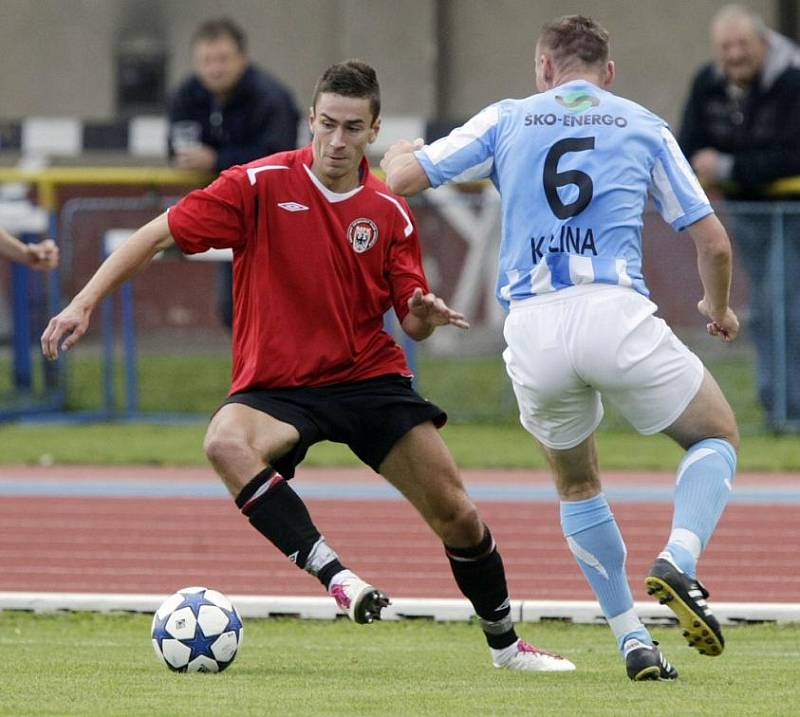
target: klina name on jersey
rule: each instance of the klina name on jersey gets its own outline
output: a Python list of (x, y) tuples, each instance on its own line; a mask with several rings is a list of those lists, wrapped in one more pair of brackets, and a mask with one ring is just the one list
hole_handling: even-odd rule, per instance
[(595, 237), (592, 228), (573, 227), (566, 224), (561, 226), (560, 233), (551, 233), (548, 237), (544, 235), (530, 237), (532, 259), (534, 264), (541, 260), (545, 253), (568, 253), (582, 255), (590, 254), (594, 256), (598, 254), (595, 242)]

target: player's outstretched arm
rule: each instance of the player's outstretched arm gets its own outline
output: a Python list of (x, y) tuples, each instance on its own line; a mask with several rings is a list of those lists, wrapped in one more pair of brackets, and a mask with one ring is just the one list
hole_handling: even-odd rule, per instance
[(704, 290), (704, 296), (698, 304), (698, 311), (711, 321), (706, 326), (710, 335), (719, 337), (726, 342), (732, 341), (737, 337), (739, 330), (738, 318), (729, 305), (732, 265), (732, 257), (731, 244), (726, 231), (715, 214), (710, 214), (687, 228), (695, 243), (698, 257), (698, 270)]
[(402, 140), (395, 143), (390, 146), (380, 163), (381, 168), (385, 174), (387, 187), (396, 194), (404, 196), (415, 194), (430, 187), (430, 183), (426, 174), (421, 165), (413, 153), (424, 146), (424, 140), (418, 139), (413, 142)]
[(48, 239), (38, 243), (30, 244), (24, 243), (0, 227), (0, 255), (36, 270), (46, 271), (56, 267), (58, 263), (59, 254), (57, 246), (52, 240)]
[(165, 212), (138, 230), (106, 259), (89, 281), (64, 310), (50, 320), (41, 338), (42, 352), (48, 359), (55, 360), (60, 350), (66, 352), (83, 336), (88, 327), (92, 311), (103, 298), (147, 265), (155, 254), (173, 244)]
[(436, 327), (450, 324), (462, 329), (469, 329), (469, 324), (464, 315), (449, 308), (441, 298), (431, 293), (424, 294), (421, 288), (417, 288), (408, 300), (409, 312), (403, 320), (401, 325), (405, 333), (417, 342), (423, 340), (432, 334)]

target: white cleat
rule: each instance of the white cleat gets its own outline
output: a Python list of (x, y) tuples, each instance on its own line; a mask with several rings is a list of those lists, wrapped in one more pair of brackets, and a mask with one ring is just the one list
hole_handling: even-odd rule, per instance
[(381, 619), (381, 610), (390, 604), (389, 596), (351, 573), (352, 575), (329, 587), (329, 592), (336, 602), (339, 608), (345, 612), (352, 621), (361, 624), (367, 624)]
[(515, 644), (504, 650), (492, 650), (494, 667), (507, 670), (538, 672), (553, 672), (572, 671), (576, 669), (575, 665), (569, 660), (559, 655), (541, 650), (519, 638)]

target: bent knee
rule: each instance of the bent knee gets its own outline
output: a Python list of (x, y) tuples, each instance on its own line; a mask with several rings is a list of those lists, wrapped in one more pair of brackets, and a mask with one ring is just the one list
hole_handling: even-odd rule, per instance
[(447, 545), (453, 547), (470, 547), (479, 543), (483, 539), (484, 527), (479, 512), (472, 502), (467, 499), (461, 505), (453, 507), (449, 510), (438, 515), (433, 526), (440, 539)]
[(732, 425), (725, 435), (720, 437), (730, 443), (736, 452), (738, 453), (740, 444), (740, 436), (735, 420)]
[(738, 453), (740, 438), (738, 426), (734, 411), (726, 399), (723, 407), (721, 407), (718, 413), (717, 425), (716, 427), (718, 435), (715, 436), (730, 443)]
[(709, 426), (707, 431), (708, 435), (705, 435), (701, 438), (715, 438), (723, 440), (731, 444), (734, 450), (738, 452), (740, 443), (740, 437), (737, 422), (732, 410), (728, 405), (728, 410), (721, 412), (713, 426)]
[(715, 439), (721, 440), (729, 443), (738, 455), (740, 440), (738, 428), (735, 422), (728, 425), (718, 424), (705, 430), (696, 432), (685, 437), (685, 439), (678, 441), (685, 450), (689, 450), (693, 446), (706, 440)]
[(233, 433), (218, 431), (209, 431), (206, 435), (203, 448), (207, 458), (215, 467), (222, 467), (240, 462), (249, 459), (258, 458), (257, 452), (246, 440), (243, 436)]

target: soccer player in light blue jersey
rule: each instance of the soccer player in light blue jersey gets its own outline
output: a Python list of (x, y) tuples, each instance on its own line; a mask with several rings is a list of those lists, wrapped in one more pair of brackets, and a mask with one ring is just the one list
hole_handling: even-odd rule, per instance
[(734, 414), (712, 375), (655, 313), (642, 272), (642, 215), (649, 194), (664, 219), (677, 231), (686, 230), (695, 243), (704, 295), (697, 305), (710, 334), (727, 342), (737, 338), (739, 320), (729, 306), (731, 251), (729, 239), (665, 122), (641, 106), (609, 92), (616, 71), (608, 55), (608, 34), (597, 22), (582, 16), (565, 16), (545, 25), (536, 44), (536, 96), (493, 103), (446, 137), (426, 147), (421, 140), (395, 143), (381, 162), (391, 190), (405, 196), (446, 182), (490, 178), (501, 194), (503, 219), (497, 297), (509, 310), (504, 329), (507, 346), (503, 356), (518, 401), (521, 423), (541, 443), (551, 465), (561, 502), (561, 525), (568, 544), (593, 590), (615, 636), (630, 679), (676, 679), (677, 671), (664, 657), (636, 614), (625, 568), (626, 548), (601, 486), (594, 435), (603, 415), (601, 396), (611, 400), (641, 434), (666, 433), (687, 451), (677, 471), (672, 530), (645, 581), (648, 591), (674, 611), (690, 644), (706, 655), (719, 655), (725, 646), (719, 624), (706, 603), (708, 592), (696, 577), (696, 561), (708, 543), (728, 499), (735, 470), (738, 432)]

